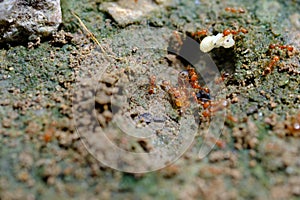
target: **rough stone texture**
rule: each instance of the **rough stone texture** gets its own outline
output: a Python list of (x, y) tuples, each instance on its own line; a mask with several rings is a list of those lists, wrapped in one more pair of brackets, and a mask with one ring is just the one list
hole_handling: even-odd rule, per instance
[(100, 10), (102, 10), (110, 14), (117, 23), (122, 26), (125, 26), (132, 23), (140, 21), (143, 18), (149, 15), (151, 12), (159, 10), (161, 6), (165, 6), (169, 4), (171, 2), (168, 0), (158, 0), (154, 2), (149, 0), (127, 1), (129, 0), (120, 0), (116, 2), (105, 2), (100, 5)]
[(60, 4), (60, 0), (0, 0), (0, 43), (11, 42), (16, 43), (20, 42), (24, 42), (30, 40), (30, 36), (43, 37), (49, 36), (52, 32), (56, 30), (62, 21), (62, 17)]

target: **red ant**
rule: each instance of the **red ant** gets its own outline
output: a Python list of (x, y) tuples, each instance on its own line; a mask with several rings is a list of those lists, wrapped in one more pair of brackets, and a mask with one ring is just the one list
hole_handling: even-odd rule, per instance
[(226, 142), (220, 139), (216, 139), (215, 142), (216, 146), (222, 149), (226, 148)]
[(270, 44), (269, 47), (269, 49), (275, 49), (277, 47), (281, 49), (281, 50), (285, 49), (291, 52), (292, 52), (294, 48), (292, 47), (294, 46), (288, 45), (284, 45), (274, 44)]
[(263, 77), (264, 76), (270, 73), (273, 69), (275, 64), (280, 60), (279, 56), (274, 56), (268, 65), (265, 69), (263, 73)]
[(244, 33), (244, 34), (248, 33), (248, 30), (242, 27), (238, 30), (234, 30), (226, 29), (223, 31), (223, 35), (226, 36), (230, 34), (235, 35), (239, 33), (240, 32)]
[(225, 108), (228, 106), (228, 101), (226, 100), (222, 100), (218, 102), (214, 102), (208, 101), (206, 104), (206, 102), (203, 104), (203, 108), (207, 110), (205, 110), (202, 113), (202, 115), (205, 117), (210, 117), (212, 114), (224, 109)]
[(231, 114), (228, 114), (226, 117), (230, 122), (237, 123), (239, 120)]
[(148, 92), (149, 94), (153, 94), (156, 93), (156, 89), (157, 87), (155, 83), (156, 81), (156, 76), (152, 75), (154, 76), (151, 76), (149, 80), (150, 82), (149, 91)]
[(164, 88), (169, 94), (170, 95), (173, 102), (176, 107), (180, 109), (180, 113), (182, 113), (188, 106), (189, 108), (190, 103), (187, 96), (186, 91), (179, 88), (173, 87), (171, 86), (169, 81), (164, 81), (163, 80), (162, 85)]
[(191, 34), (192, 37), (198, 36), (198, 37), (203, 35), (207, 35), (208, 33), (209, 32), (205, 29), (198, 31)]
[(185, 89), (189, 87), (189, 75), (187, 71), (181, 71), (178, 76), (178, 84), (180, 88)]
[(236, 8), (226, 7), (225, 10), (226, 12), (237, 13), (242, 13), (240, 14), (245, 13), (245, 10), (241, 8), (237, 8), (236, 10)]
[(189, 81), (192, 87), (193, 88), (197, 89), (201, 89), (203, 88), (199, 85), (198, 80), (198, 76), (194, 68), (193, 68), (189, 66), (188, 65), (187, 70), (189, 77)]

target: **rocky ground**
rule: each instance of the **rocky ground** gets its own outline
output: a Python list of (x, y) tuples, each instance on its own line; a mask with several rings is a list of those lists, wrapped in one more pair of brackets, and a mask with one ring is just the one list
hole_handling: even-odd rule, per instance
[[(111, 1), (95, 0), (71, 1), (62, 0), (62, 25), (51, 37), (29, 40), (19, 46), (14, 43), (5, 43), (0, 50), (0, 186), (0, 199), (200, 199), (300, 199), (300, 75), (299, 53), (300, 45), (300, 1), (221, 1), (191, 0), (187, 1), (165, 0), (158, 1), (145, 0)], [(176, 41), (181, 47), (181, 39), (188, 36), (199, 42), (205, 37), (192, 34), (206, 28), (210, 35), (222, 32), (225, 28), (236, 29), (245, 27), (249, 32), (234, 36), (236, 44), (233, 48), (217, 48), (208, 53), (220, 72), (208, 86), (218, 85), (214, 81), (221, 82), (218, 95), (228, 101), (227, 115), (218, 127), (222, 129), (220, 139), (210, 128), (216, 119), (203, 116), (203, 109), (199, 106), (196, 115), (187, 109), (186, 114), (180, 115), (167, 92), (161, 86), (162, 80), (168, 79), (175, 86), (178, 72), (186, 68), (184, 61), (166, 51), (172, 41)], [(143, 153), (156, 149), (167, 154), (171, 160), (176, 159), (185, 148), (192, 144), (177, 161), (162, 169), (147, 173), (127, 173), (112, 169), (98, 160), (115, 163), (108, 143), (103, 142), (97, 132), (103, 132), (120, 147), (129, 151)], [(142, 166), (139, 170), (151, 169), (152, 163), (123, 156), (121, 165), (115, 167), (130, 171), (137, 170), (126, 166)], [(155, 132), (152, 141), (125, 137), (121, 131), (129, 132), (141, 136), (145, 127)], [(209, 143), (217, 144), (207, 156), (199, 160), (198, 153), (201, 147)], [(149, 94), (149, 79), (153, 74), (157, 79), (156, 94)], [(293, 51), (277, 48), (269, 50), (269, 44), (293, 45)], [(281, 59), (274, 64), (273, 71), (263, 76), (275, 55)], [(226, 7), (243, 8), (245, 13), (225, 12)], [(208, 128), (216, 137), (209, 137), (204, 133)], [(91, 32), (100, 43), (92, 38)], [(197, 115), (197, 121), (190, 118)], [(223, 81), (220, 76), (226, 73)]]

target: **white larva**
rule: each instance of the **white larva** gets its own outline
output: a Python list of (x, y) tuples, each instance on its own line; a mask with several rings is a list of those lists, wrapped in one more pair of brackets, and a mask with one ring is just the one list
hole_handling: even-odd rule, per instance
[(210, 51), (215, 47), (213, 41), (214, 43), (214, 36), (208, 36), (206, 37), (201, 41), (200, 46), (200, 50), (205, 53)]
[(224, 37), (223, 33), (220, 33), (214, 36), (208, 36), (203, 39), (200, 44), (200, 50), (205, 53), (209, 52), (210, 51), (214, 48), (217, 48), (221, 46), (225, 48), (229, 48), (233, 46), (234, 46), (235, 42), (233, 39), (233, 35), (231, 34), (228, 35)]
[(219, 33), (215, 36), (211, 36), (213, 37), (213, 41), (214, 47), (215, 48), (222, 46), (223, 40), (223, 33)]

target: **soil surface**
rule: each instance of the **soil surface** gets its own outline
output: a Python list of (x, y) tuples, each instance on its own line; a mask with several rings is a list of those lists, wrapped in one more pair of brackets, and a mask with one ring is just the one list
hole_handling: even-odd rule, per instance
[[(190, 0), (186, 1), (169, 0), (165, 1), (140, 0), (116, 1), (92, 0), (61, 0), (63, 22), (59, 30), (49, 39), (36, 42), (31, 41), (26, 45), (5, 45), (0, 51), (0, 199), (213, 199), (300, 199), (300, 194), (300, 22), (300, 2), (279, 0), (241, 1)], [(215, 48), (207, 54), (201, 53), (198, 46), (205, 36), (200, 31), (206, 28), (208, 36), (222, 33), (225, 29), (240, 30), (247, 29), (234, 35), (235, 45), (230, 48)], [(194, 88), (183, 78), (189, 65), (195, 68), (199, 78), (199, 85), (210, 88), (210, 93)], [(211, 102), (211, 107), (206, 108), (199, 102)], [(270, 44), (279, 44), (271, 49)]]

